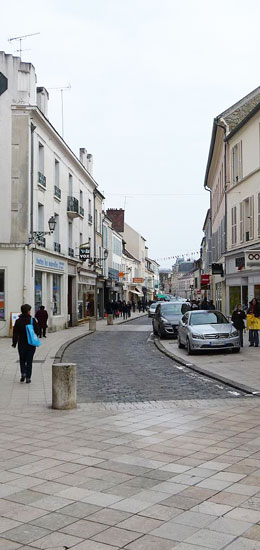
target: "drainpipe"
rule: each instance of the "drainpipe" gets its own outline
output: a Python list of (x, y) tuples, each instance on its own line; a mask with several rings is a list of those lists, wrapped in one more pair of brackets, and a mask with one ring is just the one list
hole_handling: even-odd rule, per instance
[(36, 128), (36, 127), (31, 121), (31, 147), (30, 158), (31, 162), (30, 177), (30, 234), (32, 234), (33, 230), (33, 195), (34, 175), (34, 141), (33, 136), (34, 138), (34, 132)]
[(94, 189), (93, 195), (94, 199), (93, 204), (94, 202), (94, 222), (93, 226), (94, 230), (94, 259), (94, 271), (96, 275), (95, 293), (94, 296), (94, 315), (97, 320), (97, 280), (96, 261), (96, 217), (95, 213), (96, 199), (96, 194)]

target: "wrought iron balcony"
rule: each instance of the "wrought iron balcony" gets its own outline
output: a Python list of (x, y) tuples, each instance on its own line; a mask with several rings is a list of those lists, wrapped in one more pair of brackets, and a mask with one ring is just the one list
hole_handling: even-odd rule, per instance
[(54, 185), (54, 196), (59, 199), (61, 199), (61, 190), (58, 186)]
[(68, 254), (70, 257), (74, 257), (74, 249), (70, 248), (68, 248)]
[(84, 209), (81, 205), (79, 208), (79, 212), (81, 217), (84, 217)]
[(40, 172), (38, 172), (38, 183), (45, 188), (46, 188), (46, 177)]
[(91, 223), (92, 223), (93, 218), (91, 214), (88, 214), (88, 222)]
[(79, 204), (78, 199), (74, 198), (76, 197), (68, 196), (67, 199), (67, 213), (70, 218), (80, 217), (79, 216)]
[(61, 251), (61, 244), (56, 242), (54, 242), (54, 251), (58, 252), (59, 254)]

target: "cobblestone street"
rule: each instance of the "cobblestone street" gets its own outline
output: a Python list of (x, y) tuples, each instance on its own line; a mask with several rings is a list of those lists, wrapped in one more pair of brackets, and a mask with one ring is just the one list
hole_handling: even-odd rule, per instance
[(180, 366), (164, 355), (155, 347), (151, 333), (151, 320), (145, 317), (113, 328), (111, 331), (104, 329), (79, 340), (68, 347), (64, 356), (64, 360), (78, 363), (78, 401), (83, 402), (131, 402), (186, 399), (208, 399), (238, 397), (244, 395), (242, 391), (237, 392), (230, 387)]

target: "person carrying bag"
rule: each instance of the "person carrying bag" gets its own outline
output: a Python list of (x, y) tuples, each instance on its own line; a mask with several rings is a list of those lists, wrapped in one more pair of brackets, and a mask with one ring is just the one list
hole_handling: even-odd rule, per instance
[(39, 329), (37, 321), (30, 316), (31, 307), (28, 303), (21, 306), (21, 314), (15, 323), (13, 331), (12, 347), (15, 348), (18, 342), (18, 351), (19, 355), (21, 376), (20, 381), (21, 382), (31, 383), (32, 367), (33, 357), (36, 349), (41, 343), (38, 337)]

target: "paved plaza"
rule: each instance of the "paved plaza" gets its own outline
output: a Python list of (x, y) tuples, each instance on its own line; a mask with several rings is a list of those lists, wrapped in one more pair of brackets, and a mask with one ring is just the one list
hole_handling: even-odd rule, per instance
[[(35, 358), (43, 362), (35, 363), (31, 387), (20, 384), (16, 350), (12, 350), (9, 339), (1, 342), (0, 475), (0, 550), (68, 550), (173, 550), (221, 550), (260, 550), (260, 415), (259, 398), (239, 392), (229, 397), (224, 385), (215, 391), (215, 380), (208, 383), (208, 395), (199, 396), (204, 378), (193, 372), (191, 379), (168, 358), (160, 354), (152, 342), (146, 321), (139, 318), (128, 324), (109, 327), (99, 323), (97, 333), (84, 337), (87, 327), (79, 327), (49, 336)], [(76, 336), (84, 336), (66, 349), (65, 355), (75, 348), (74, 357), (79, 364), (79, 384), (84, 370), (83, 352), (76, 353), (84, 343), (85, 357), (94, 360), (100, 374), (92, 382), (94, 371), (89, 372), (90, 384), (85, 380), (88, 401), (81, 401), (77, 409), (70, 411), (55, 411), (50, 408), (50, 374), (52, 358), (60, 346)], [(113, 376), (120, 376), (119, 352), (104, 364), (99, 348), (107, 346), (109, 337), (113, 342), (119, 337), (121, 354), (126, 357), (126, 364), (122, 361), (122, 370), (137, 365), (142, 374), (139, 386), (143, 387), (145, 377), (151, 395), (136, 394), (116, 399), (116, 391), (107, 399), (103, 399), (96, 381), (105, 368), (108, 381), (113, 357), (115, 362)], [(161, 381), (160, 395), (151, 394), (152, 386)], [(139, 372), (134, 370), (128, 381), (132, 385)], [(146, 351), (150, 366), (146, 366), (142, 357)], [(98, 345), (97, 361), (94, 352), (95, 338)], [(155, 379), (156, 363), (161, 374)], [(171, 396), (174, 386), (180, 390)], [(154, 355), (154, 364), (149, 355)]]

